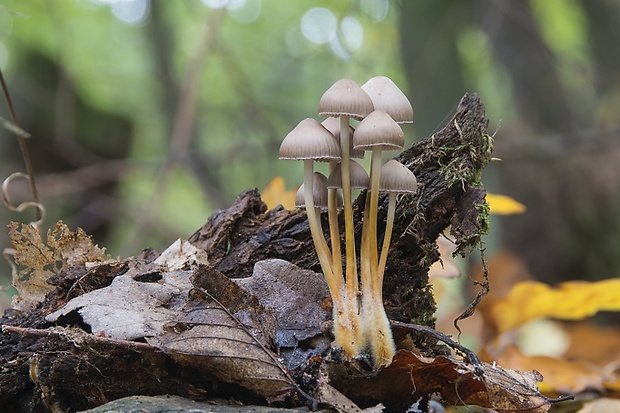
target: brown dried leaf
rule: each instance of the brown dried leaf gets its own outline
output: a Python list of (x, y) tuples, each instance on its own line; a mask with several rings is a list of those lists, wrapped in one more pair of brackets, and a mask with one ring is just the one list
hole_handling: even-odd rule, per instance
[[(176, 315), (176, 309), (171, 304), (176, 298), (186, 294), (165, 280), (162, 284), (154, 282), (143, 282), (135, 281), (131, 275), (125, 274), (114, 278), (110, 286), (87, 293), (70, 300), (64, 307), (46, 317), (47, 321), (56, 322), (60, 316), (66, 315), (77, 310), (84, 322), (90, 326), (93, 334), (121, 339), (130, 340), (162, 334), (164, 324), (173, 320)], [(189, 280), (189, 272), (178, 272), (182, 276)], [(167, 278), (175, 277), (177, 272), (166, 273)]]
[(305, 270), (287, 261), (279, 259), (258, 261), (255, 265), (252, 277), (233, 280), (258, 298), (261, 305), (274, 311), (277, 323), (276, 344), (280, 347), (296, 347), (299, 341), (321, 334), (321, 325), (330, 319), (330, 314), (322, 308), (321, 304), (329, 294), (326, 283), (322, 275), (309, 270)]
[(24, 268), (18, 269), (13, 267), (12, 284), (17, 290), (20, 295), (13, 298), (13, 308), (25, 311), (33, 307), (44, 299), (46, 293), (52, 290), (53, 286), (47, 283), (47, 279), (55, 273), (55, 263), (53, 251), (44, 244), (38, 231), (32, 224), (22, 224), (20, 230), (18, 223), (12, 221), (9, 225), (9, 236), (14, 247), (13, 258), (16, 265)]
[(409, 395), (412, 401), (422, 396), (439, 392), (447, 402), (456, 405), (475, 405), (493, 409), (499, 412), (515, 411), (533, 413), (546, 412), (550, 405), (549, 400), (539, 392), (536, 384), (538, 375), (534, 372), (521, 372), (503, 369), (497, 366), (484, 363), (474, 366), (453, 357), (440, 356), (433, 358), (427, 358), (405, 350), (399, 350), (391, 365), (375, 374), (355, 377), (332, 370), (330, 376), (338, 389), (353, 400), (369, 398), (387, 403), (403, 402), (403, 395)]
[(215, 269), (202, 266), (195, 273), (193, 282), (197, 288), (190, 290), (188, 299), (183, 312), (174, 323), (168, 325), (164, 334), (147, 340), (149, 343), (161, 349), (179, 363), (207, 371), (222, 381), (236, 383), (265, 397), (272, 398), (278, 397), (290, 392), (296, 385), (285, 368), (270, 349), (271, 342), (275, 328), (275, 321), (272, 314), (260, 306), (255, 298)]
[(90, 262), (98, 262), (111, 258), (105, 254), (105, 250), (93, 245), (91, 238), (82, 230), (78, 228), (76, 233), (71, 232), (63, 222), (58, 220), (53, 231), (48, 231), (47, 238), (47, 246), (43, 241), (40, 234), (32, 224), (22, 224), (19, 230), (19, 224), (15, 222), (9, 223), (9, 236), (14, 247), (13, 255), (15, 264), (23, 268), (18, 270), (14, 267), (12, 283), (19, 293), (13, 300), (13, 307), (23, 311), (30, 309), (43, 300), (47, 292), (54, 288), (46, 282), (50, 277), (65, 268)]
[(76, 232), (72, 232), (62, 221), (58, 221), (52, 231), (48, 231), (47, 238), (47, 243), (54, 251), (55, 260), (62, 261), (61, 269), (79, 265), (89, 262), (101, 262), (112, 258), (105, 253), (105, 248), (101, 248), (94, 244), (91, 237), (78, 227)]

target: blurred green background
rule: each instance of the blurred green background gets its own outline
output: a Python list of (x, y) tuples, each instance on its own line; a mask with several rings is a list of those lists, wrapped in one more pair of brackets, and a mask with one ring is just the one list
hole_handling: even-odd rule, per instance
[[(335, 0), (331, 1), (223, 0), (30, 0), (0, 0), (0, 62), (23, 129), (33, 135), (29, 142), (41, 198), (47, 210), (46, 229), (62, 218), (71, 228), (81, 227), (114, 256), (131, 256), (148, 247), (163, 249), (179, 237), (186, 238), (203, 224), (213, 210), (229, 206), (244, 188), (263, 188), (274, 176), (283, 176), (289, 188), (302, 181), (302, 168), (296, 163), (276, 160), (280, 141), (302, 118), (315, 117), (320, 96), (334, 81), (347, 76), (361, 84), (374, 75), (388, 75), (404, 90), (414, 105), (415, 124), (405, 127), (407, 146), (443, 126), (465, 92), (478, 92), (487, 106), (491, 134), (496, 133), (496, 162), (485, 173), (484, 182), (491, 191), (507, 194), (528, 205), (525, 215), (496, 218), (488, 246), (493, 251), (508, 249), (524, 259), (537, 277), (550, 282), (573, 278), (588, 279), (607, 278), (620, 275), (620, 5), (619, 0), (533, 0), (529, 1), (455, 0)], [(14, 134), (0, 127), (0, 178), (25, 169)], [(9, 190), (16, 202), (30, 199), (27, 184), (15, 182)], [(33, 213), (17, 214), (1, 209), (0, 223), (32, 220)], [(10, 283), (10, 266), (4, 261), (0, 265), (0, 281), (4, 286)], [(10, 119), (5, 101), (0, 102), (0, 117)], [(0, 231), (0, 249), (9, 247), (5, 231)]]

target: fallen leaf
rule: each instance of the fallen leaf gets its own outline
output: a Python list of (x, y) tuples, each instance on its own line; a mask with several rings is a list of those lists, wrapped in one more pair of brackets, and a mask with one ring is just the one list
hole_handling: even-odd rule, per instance
[(178, 286), (177, 276), (185, 277), (189, 286), (190, 272), (186, 271), (181, 274), (164, 273), (163, 283), (135, 281), (129, 273), (115, 277), (109, 286), (79, 296), (71, 300), (62, 308), (46, 316), (47, 321), (54, 322), (73, 311), (77, 311), (85, 323), (89, 325), (93, 334), (127, 340), (132, 340), (162, 334), (164, 324), (174, 319), (178, 309), (170, 305), (173, 300), (177, 300), (186, 293), (178, 288), (166, 282), (167, 277), (174, 279)]
[(234, 282), (241, 286), (258, 298), (261, 305), (274, 311), (277, 323), (276, 344), (282, 347), (296, 347), (299, 341), (321, 334), (321, 325), (330, 319), (330, 314), (321, 307), (321, 303), (330, 296), (323, 275), (309, 270), (305, 270), (284, 260), (278, 259), (272, 259), (257, 262), (254, 267), (253, 276), (243, 279), (235, 279)]
[(488, 193), (486, 195), (486, 200), (489, 205), (491, 214), (502, 215), (523, 214), (526, 210), (526, 206), (510, 197), (505, 195), (501, 195)]
[(63, 269), (74, 266), (82, 265), (88, 262), (101, 262), (111, 258), (105, 254), (105, 249), (94, 245), (91, 238), (80, 227), (74, 234), (62, 221), (58, 221), (53, 229), (47, 232), (47, 246), (43, 241), (40, 234), (32, 224), (22, 224), (20, 230), (18, 223), (13, 222), (9, 223), (9, 236), (14, 247), (13, 259), (16, 265), (22, 267), (21, 269), (13, 268), (12, 283), (19, 293), (13, 297), (13, 308), (24, 311), (31, 309), (44, 299), (46, 293), (54, 288), (46, 282), (49, 278)]
[(191, 290), (183, 311), (174, 321), (166, 326), (164, 334), (146, 339), (150, 344), (159, 348), (179, 363), (209, 372), (222, 381), (236, 383), (268, 398), (277, 398), (289, 393), (297, 386), (276, 356), (270, 349), (274, 321), (269, 319), (270, 313), (262, 308), (256, 299), (216, 270), (200, 266), (194, 277), (194, 284), (198, 287)]
[(537, 387), (538, 376), (537, 372), (527, 372), (504, 369), (498, 366), (485, 363), (473, 365), (451, 356), (440, 356), (433, 358), (424, 357), (407, 350), (399, 350), (389, 366), (375, 373), (351, 372), (338, 365), (331, 366), (330, 376), (336, 388), (352, 400), (379, 400), (385, 403), (402, 403), (428, 394), (439, 393), (448, 403), (459, 406), (464, 405), (474, 405), (494, 409), (499, 412), (518, 411), (532, 413), (546, 413), (550, 405), (550, 400), (540, 393)]
[(577, 320), (592, 316), (599, 311), (620, 311), (620, 279), (609, 279), (596, 282), (574, 281), (562, 283), (554, 287), (539, 282), (529, 281), (516, 284), (506, 298), (493, 304), (490, 309), (490, 314), (500, 333), (510, 330), (536, 318), (547, 317), (568, 320)]
[(587, 362), (576, 360), (575, 361), (559, 358), (544, 356), (525, 356), (516, 346), (507, 346), (497, 358), (497, 362), (507, 367), (525, 370), (536, 370), (540, 372), (545, 380), (539, 385), (541, 392), (545, 393), (562, 394), (572, 394), (581, 392), (587, 390), (598, 391), (602, 391), (604, 387), (605, 375), (601, 368)]
[(112, 258), (105, 254), (105, 248), (101, 248), (94, 244), (90, 236), (84, 232), (81, 228), (77, 228), (76, 232), (72, 232), (62, 221), (58, 221), (52, 231), (48, 231), (47, 238), (47, 244), (55, 252), (54, 255), (57, 260), (62, 260), (62, 264), (61, 269), (81, 265), (90, 262), (101, 262)]
[(180, 270), (194, 264), (208, 264), (208, 260), (206, 252), (197, 248), (187, 241), (178, 238), (174, 243), (169, 246), (155, 261), (156, 264), (165, 265), (169, 271)]
[(581, 409), (575, 413), (620, 413), (620, 399), (603, 398), (599, 398), (588, 402), (583, 405)]
[(284, 179), (281, 177), (276, 177), (269, 182), (261, 194), (261, 198), (267, 206), (267, 210), (270, 210), (281, 204), (287, 210), (295, 210), (295, 198), (298, 187), (287, 191), (285, 189)]

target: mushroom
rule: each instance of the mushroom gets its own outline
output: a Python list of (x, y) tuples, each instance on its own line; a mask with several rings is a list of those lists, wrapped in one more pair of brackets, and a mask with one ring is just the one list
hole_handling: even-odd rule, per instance
[(384, 76), (376, 76), (369, 80), (361, 87), (368, 95), (372, 100), (375, 110), (381, 110), (387, 113), (398, 123), (411, 123), (413, 120), (413, 109), (410, 102), (404, 94), (396, 85), (392, 80)]
[(383, 306), (382, 297), (382, 289), (383, 279), (392, 232), (395, 213), (396, 197), (397, 193), (415, 193), (417, 189), (417, 181), (413, 173), (406, 167), (396, 160), (390, 160), (381, 167), (381, 174), (379, 186), (380, 191), (388, 193), (388, 209), (384, 236), (380, 259), (376, 271), (372, 276), (370, 292), (370, 296), (364, 291), (362, 307), (363, 306), (365, 325), (367, 337), (375, 363), (380, 366), (389, 364), (396, 352), (388, 319)]
[(320, 227), (320, 222), (315, 211), (313, 188), (314, 178), (313, 161), (332, 161), (340, 158), (340, 148), (335, 137), (316, 120), (308, 118), (301, 121), (285, 138), (281, 144), (279, 153), (280, 159), (295, 160), (304, 160), (304, 202), (311, 234), (324, 275), (334, 303), (334, 309), (341, 303), (341, 293), (342, 279), (335, 277), (332, 267), (332, 261), (330, 252)]
[[(360, 120), (373, 111), (373, 105), (371, 100), (365, 92), (351, 79), (341, 79), (332, 85), (323, 95), (320, 100), (318, 109), (321, 116), (337, 117), (340, 121), (339, 135), (342, 159), (341, 171), (344, 207), (346, 267), (346, 293), (350, 304), (348, 310), (352, 329), (358, 331), (358, 309), (357, 299), (359, 288), (357, 274), (355, 243), (353, 228), (353, 221), (349, 164), (350, 160), (350, 140), (349, 117)], [(358, 355), (359, 351), (357, 347), (360, 343), (351, 343), (351, 351), (345, 350), (345, 357), (350, 358)]]
[[(366, 335), (371, 347), (371, 352), (377, 366), (389, 365), (394, 352), (394, 344), (382, 301), (379, 277), (379, 265), (377, 241), (377, 228), (378, 198), (381, 173), (381, 151), (386, 150), (394, 150), (401, 149), (404, 145), (404, 135), (399, 125), (385, 111), (375, 110), (360, 123), (353, 137), (353, 145), (355, 149), (372, 150), (370, 181), (370, 190), (367, 194), (364, 216), (360, 265), (362, 281), (362, 312), (365, 323)], [(380, 321), (377, 325), (376, 320)]]

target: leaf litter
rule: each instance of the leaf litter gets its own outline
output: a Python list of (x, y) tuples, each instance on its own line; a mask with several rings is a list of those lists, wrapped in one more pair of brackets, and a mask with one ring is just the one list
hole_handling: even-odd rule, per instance
[[(519, 372), (484, 363), (471, 363), (455, 355), (428, 357), (401, 348), (390, 366), (375, 372), (355, 370), (356, 366), (333, 359), (326, 345), (315, 352), (298, 352), (296, 363), (282, 357), (286, 350), (297, 348), (300, 342), (323, 336), (324, 322), (330, 318), (322, 304), (328, 292), (320, 275), (297, 267), (283, 260), (268, 260), (257, 263), (252, 277), (238, 280), (229, 278), (208, 264), (207, 258), (186, 241), (178, 240), (149, 267), (133, 269), (115, 277), (109, 286), (78, 296), (47, 317), (48, 321), (62, 323), (64, 317), (76, 311), (95, 335), (126, 340), (144, 339), (179, 363), (211, 374), (222, 382), (235, 383), (271, 401), (283, 400), (297, 392), (311, 401), (323, 403), (340, 411), (381, 411), (383, 402), (388, 404), (436, 393), (449, 403), (456, 405), (477, 405), (501, 411), (546, 412), (552, 400), (539, 393), (536, 382), (541, 378), (534, 372)], [(24, 237), (31, 236), (29, 254), (20, 255), (19, 265), (52, 265), (56, 255), (29, 231)], [(308, 367), (303, 358), (318, 361), (324, 374), (322, 379), (317, 371), (314, 386), (301, 382), (299, 373)], [(69, 244), (55, 243), (58, 251), (66, 251)], [(48, 260), (37, 258), (35, 247)], [(144, 271), (160, 276), (144, 277)], [(60, 239), (67, 239), (61, 230)]]

